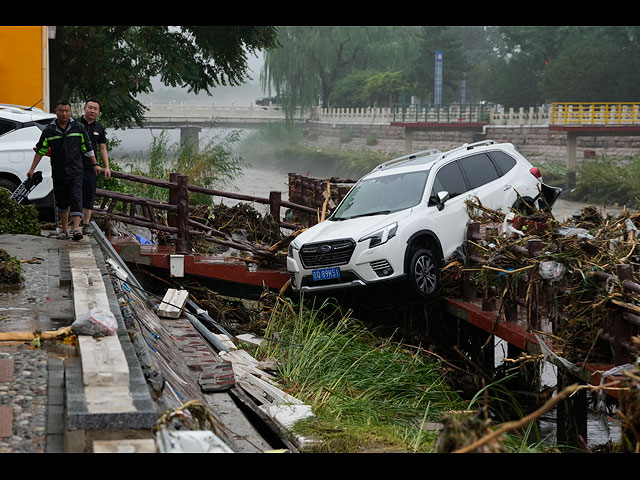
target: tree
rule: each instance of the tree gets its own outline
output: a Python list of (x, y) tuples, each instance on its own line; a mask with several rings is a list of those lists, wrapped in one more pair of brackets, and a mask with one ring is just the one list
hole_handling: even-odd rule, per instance
[(116, 127), (124, 126), (132, 121), (140, 123), (144, 116), (144, 106), (134, 98), (138, 93), (148, 93), (152, 91), (151, 79), (159, 76), (162, 82), (170, 86), (183, 86), (196, 93), (203, 91), (210, 93), (211, 88), (221, 85), (238, 85), (248, 79), (247, 55), (277, 47), (277, 28), (268, 26), (183, 26), (176, 28), (161, 26), (56, 26), (56, 39), (52, 43), (50, 55), (50, 77), (51, 95), (54, 100), (64, 97), (72, 101), (83, 101), (89, 97), (96, 97), (101, 103), (101, 113), (106, 122)]
[(443, 103), (451, 103), (459, 99), (460, 83), (468, 67), (462, 46), (459, 27), (435, 26), (423, 26), (420, 35), (420, 47), (419, 54), (414, 61), (414, 66), (411, 70), (410, 79), (417, 87), (416, 94), (424, 99), (433, 99), (435, 76), (435, 53), (439, 51), (443, 52), (444, 71), (443, 76)]
[(330, 107), (333, 93), (341, 80), (351, 73), (360, 70), (390, 71), (399, 69), (399, 65), (404, 65), (413, 54), (413, 41), (414, 29), (410, 27), (342, 26), (290, 26), (279, 28), (279, 41), (283, 48), (268, 51), (265, 57), (265, 66), (261, 77), (264, 90), (273, 88), (278, 96), (284, 97), (284, 110), (291, 112), (295, 107), (310, 108), (320, 104), (324, 107)]
[(567, 43), (555, 58), (549, 62), (542, 77), (541, 89), (549, 101), (612, 102), (621, 101), (636, 101), (640, 96), (640, 91), (637, 80), (640, 70), (637, 47), (630, 42), (623, 29), (608, 31), (590, 31), (580, 38)]

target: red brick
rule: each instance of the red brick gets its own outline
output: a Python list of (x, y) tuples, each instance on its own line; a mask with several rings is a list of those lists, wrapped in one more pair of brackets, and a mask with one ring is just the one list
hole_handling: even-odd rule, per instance
[(0, 438), (7, 437), (11, 437), (13, 433), (12, 425), (13, 421), (13, 408), (9, 406), (0, 406)]
[(13, 380), (13, 376), (14, 364), (13, 359), (0, 359), (0, 382), (9, 382)]

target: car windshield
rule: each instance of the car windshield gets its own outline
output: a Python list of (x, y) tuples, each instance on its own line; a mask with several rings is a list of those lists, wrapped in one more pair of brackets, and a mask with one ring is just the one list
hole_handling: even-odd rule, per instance
[(330, 220), (344, 220), (357, 217), (391, 213), (416, 206), (422, 199), (429, 170), (422, 170), (413, 172), (375, 177), (363, 180), (356, 184), (332, 216)]

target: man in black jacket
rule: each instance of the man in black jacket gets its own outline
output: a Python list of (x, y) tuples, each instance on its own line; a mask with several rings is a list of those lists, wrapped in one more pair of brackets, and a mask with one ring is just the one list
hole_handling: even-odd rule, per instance
[(69, 216), (73, 225), (73, 240), (82, 240), (82, 233), (80, 229), (80, 221), (83, 215), (82, 208), (83, 158), (88, 156), (98, 175), (99, 169), (86, 128), (72, 118), (70, 103), (65, 100), (61, 100), (56, 103), (55, 112), (57, 118), (45, 128), (36, 146), (36, 150), (31, 168), (27, 173), (27, 177), (32, 177), (38, 164), (43, 156), (50, 150), (52, 176), (55, 200), (59, 212), (61, 227), (59, 238), (64, 239), (69, 238)]
[[(106, 131), (103, 125), (97, 121), (100, 111), (100, 104), (98, 100), (91, 98), (85, 102), (83, 115), (77, 120), (86, 128), (92, 143), (92, 147), (98, 162), (102, 161), (105, 167), (100, 169), (104, 174), (105, 179), (109, 179), (111, 176), (109, 165), (109, 159), (106, 144)], [(91, 164), (89, 159), (85, 157), (83, 184), (83, 193), (82, 197), (83, 205), (83, 234), (92, 234), (92, 229), (90, 224), (97, 184), (97, 173), (95, 168)]]

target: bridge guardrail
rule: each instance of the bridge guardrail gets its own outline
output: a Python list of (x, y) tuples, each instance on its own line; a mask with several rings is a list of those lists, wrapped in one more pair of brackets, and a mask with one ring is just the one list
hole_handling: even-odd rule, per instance
[(592, 103), (567, 102), (563, 103), (552, 103), (551, 120), (551, 125), (590, 125), (595, 126), (606, 125), (636, 125), (640, 124), (640, 102), (614, 102)]
[[(293, 116), (294, 120), (362, 124), (421, 123), (480, 123), (492, 125), (598, 125), (640, 125), (640, 102), (604, 102), (600, 103), (556, 102), (549, 105), (525, 108), (503, 108), (490, 105), (451, 105), (443, 106), (398, 104), (388, 108), (382, 107), (344, 108), (313, 108), (309, 110), (298, 110)], [(166, 123), (193, 122), (205, 123), (214, 122), (219, 119), (244, 121), (248, 123), (275, 120), (283, 120), (287, 118), (285, 112), (277, 105), (261, 106), (257, 105), (241, 106), (205, 105), (192, 103), (150, 104), (145, 118), (150, 122)]]

